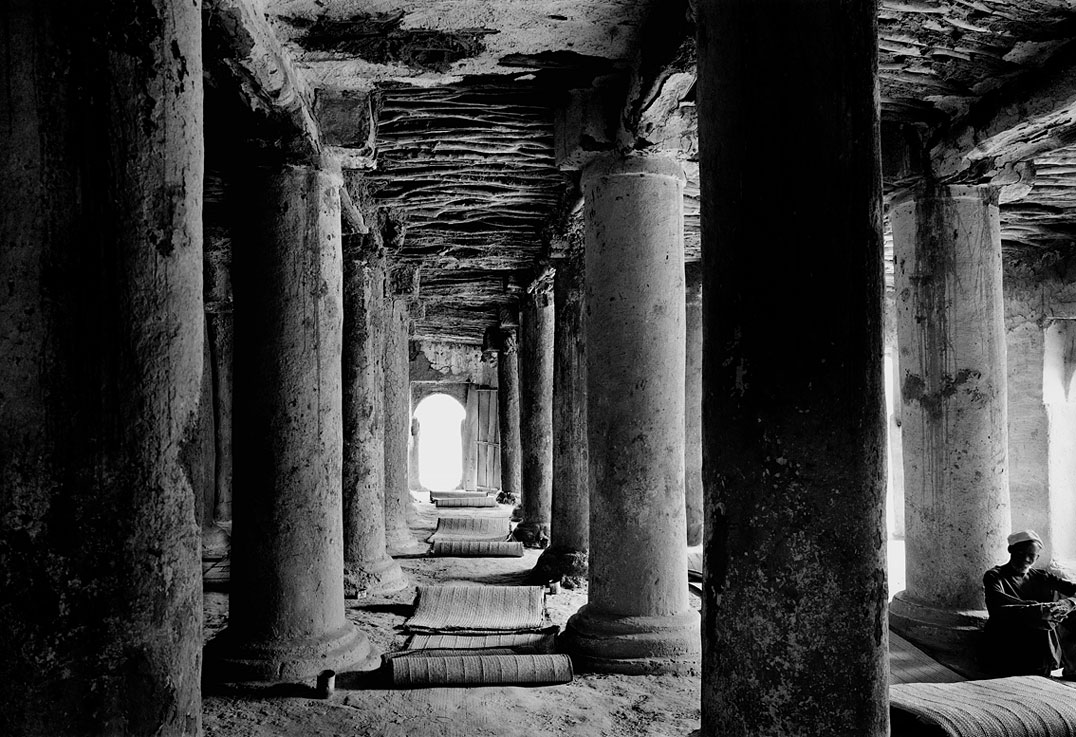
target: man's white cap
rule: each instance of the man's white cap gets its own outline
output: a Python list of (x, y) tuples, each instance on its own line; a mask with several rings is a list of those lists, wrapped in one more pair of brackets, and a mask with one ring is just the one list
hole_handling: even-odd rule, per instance
[(1032, 529), (1011, 533), (1007, 539), (1008, 548), (1018, 544), (1032, 541), (1037, 543), (1042, 546), (1043, 542), (1037, 533)]

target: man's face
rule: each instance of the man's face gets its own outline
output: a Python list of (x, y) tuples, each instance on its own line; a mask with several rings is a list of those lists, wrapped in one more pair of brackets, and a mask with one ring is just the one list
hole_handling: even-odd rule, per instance
[(1018, 573), (1022, 575), (1027, 573), (1038, 559), (1041, 552), (1041, 546), (1037, 543), (1033, 541), (1029, 541), (1012, 546), (1010, 550), (1010, 566)]

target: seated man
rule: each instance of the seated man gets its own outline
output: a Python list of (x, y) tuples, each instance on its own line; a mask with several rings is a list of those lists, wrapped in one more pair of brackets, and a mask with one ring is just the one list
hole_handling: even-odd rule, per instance
[(986, 571), (984, 578), (985, 596), (989, 617), (986, 628), (986, 641), (988, 656), (999, 676), (1032, 675), (1048, 675), (1064, 663), (1064, 677), (1076, 680), (1076, 583), (1043, 570), (1032, 568), (1043, 548), (1042, 541), (1033, 530), (1014, 533), (1008, 537), (1009, 562)]

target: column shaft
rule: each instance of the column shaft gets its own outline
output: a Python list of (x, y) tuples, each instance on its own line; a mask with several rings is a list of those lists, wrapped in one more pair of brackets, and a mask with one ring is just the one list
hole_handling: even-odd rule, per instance
[(546, 285), (524, 295), (522, 304), (520, 363), (520, 404), (521, 470), (523, 517), (513, 532), (517, 539), (532, 547), (546, 547), (549, 543), (552, 491), (552, 401), (553, 379), (553, 333), (554, 323), (552, 294)]
[[(703, 736), (821, 734), (879, 736), (888, 734), (885, 533), (884, 405), (882, 373), (882, 263), (875, 4), (843, 0), (730, 1), (698, 5), (698, 88), (703, 250), (705, 563), (703, 691)], [(788, 189), (775, 190), (774, 181), (799, 182)], [(780, 119), (795, 109), (795, 125)]]
[(0, 10), (3, 57), (0, 74), (0, 275), (0, 535), (0, 733), (32, 736), (113, 733), (173, 735), (200, 735), (201, 591), (191, 458), (183, 451), (196, 432), (203, 366), (204, 322), (201, 283), (203, 160), (201, 22), (198, 6), (167, 0), (136, 0), (126, 5), (144, 33), (129, 33), (128, 20), (85, 3), (15, 1)]
[(688, 547), (702, 544), (703, 526), (702, 439), (702, 274), (701, 262), (685, 264), (686, 317), (685, 328), (686, 369), (685, 382), (685, 493), (687, 536)]
[(1003, 560), (1010, 523), (1007, 457), (1006, 370), (1000, 231), (996, 189), (956, 186), (919, 190), (894, 204), (890, 215), (894, 235), (904, 467), (907, 587), (893, 603), (893, 628), (923, 644), (953, 650), (965, 649), (968, 633), (985, 619), (982, 573)]
[(384, 365), (385, 349), (385, 271), (383, 258), (357, 236), (344, 250), (343, 428), (344, 432), (343, 478), (345, 593), (349, 597), (370, 593), (396, 591), (406, 585), (402, 570), (387, 552), (385, 517), (385, 383)]
[(397, 297), (388, 301), (386, 306), (384, 382), (385, 386), (385, 435), (384, 450), (385, 472), (385, 521), (387, 549), (390, 554), (397, 555), (424, 552), (428, 546), (418, 543), (408, 529), (408, 513), (413, 504), (408, 486), (408, 443), (410, 436), (410, 394), (408, 341), (410, 317), (406, 298)]
[(576, 662), (585, 669), (631, 673), (688, 671), (696, 664), (699, 651), (698, 614), (688, 606), (684, 498), (684, 301), (682, 180), (681, 165), (673, 159), (609, 158), (590, 165), (583, 173), (585, 208), (587, 410), (590, 490), (589, 602), (568, 622), (565, 639)]
[(502, 330), (501, 338), (502, 344), (498, 362), (498, 399), (502, 484), (502, 499), (507, 503), (517, 503), (521, 493), (521, 449), (518, 350), (515, 330)]
[(586, 399), (586, 360), (584, 328), (584, 262), (581, 252), (557, 262), (554, 280), (554, 376), (553, 399), (553, 477), (550, 546), (539, 559), (536, 569), (542, 579), (555, 580), (565, 576), (581, 579), (587, 575), (587, 557), (589, 545), (589, 500)]
[(216, 442), (216, 478), (215, 519), (219, 521), (231, 521), (233, 458), (232, 457), (233, 347), (234, 336), (232, 311), (231, 260), (230, 240), (218, 237), (208, 239), (205, 257), (205, 284), (206, 305), (212, 360)]
[(371, 658), (369, 642), (344, 619), (341, 490), (342, 425), (341, 418), (341, 284), (340, 175), (304, 166), (289, 166), (253, 172), (242, 188), (245, 198), (234, 257), (235, 330), (234, 457), (238, 475), (234, 489), (230, 611), (228, 629), (207, 646), (208, 677), (229, 681), (296, 681), (309, 678), (325, 668), (338, 668)]

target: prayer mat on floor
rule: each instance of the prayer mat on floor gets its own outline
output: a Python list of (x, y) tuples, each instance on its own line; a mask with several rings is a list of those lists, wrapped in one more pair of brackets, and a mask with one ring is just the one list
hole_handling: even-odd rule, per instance
[(469, 634), (414, 634), (407, 643), (407, 651), (434, 650), (480, 650), (507, 649), (519, 653), (552, 653), (554, 648), (554, 634), (549, 632), (523, 632), (519, 633)]
[(441, 499), (466, 498), (484, 498), (488, 496), (487, 492), (469, 491), (429, 491), (430, 495), (431, 501), (435, 501)]
[(446, 540), (433, 543), (432, 555), (442, 557), (522, 557), (524, 553), (524, 547), (522, 542), (506, 541), (447, 540)]
[(950, 683), (963, 681), (967, 679), (938, 662), (911, 643), (890, 630), (889, 639), (890, 684), (907, 683)]
[(703, 581), (703, 555), (701, 551), (689, 552), (687, 558), (687, 564), (688, 578), (692, 581)]
[(435, 504), (437, 508), (492, 508), (498, 506), (495, 497), (483, 496), (481, 497), (451, 498), (443, 499), (436, 499)]
[(909, 712), (921, 721), (939, 728), (950, 737), (1071, 737), (1076, 735), (1076, 691), (1053, 679), (1035, 676), (1014, 677), (953, 683), (910, 683), (891, 685), (890, 690), (891, 710)]
[(478, 655), (452, 655), (448, 656), (391, 658), (388, 663), (394, 686), (399, 688), (453, 686), (528, 685), (548, 685), (568, 683), (572, 680), (572, 666), (569, 656), (561, 654), (508, 655), (498, 654), (482, 654)]
[(507, 517), (449, 517), (438, 519), (437, 527), (433, 533), (427, 538), (427, 542), (435, 543), (451, 540), (486, 541), (508, 541), (511, 530), (511, 523)]
[(555, 629), (548, 617), (545, 607), (545, 591), (543, 587), (531, 586), (437, 586), (419, 585), (417, 591), (414, 614), (405, 624), (405, 629), (414, 633), (484, 633), (540, 631)]

